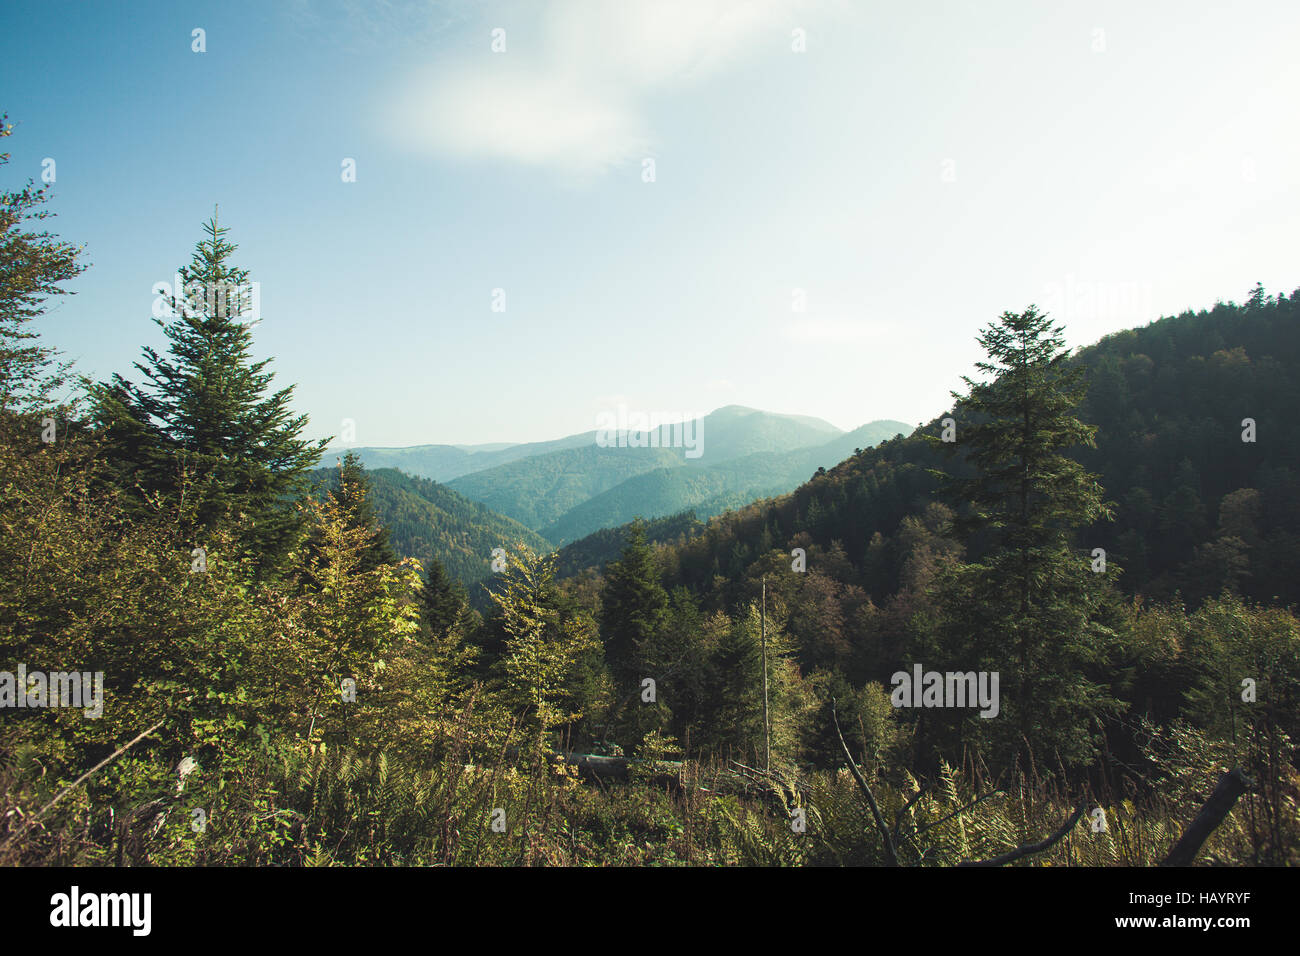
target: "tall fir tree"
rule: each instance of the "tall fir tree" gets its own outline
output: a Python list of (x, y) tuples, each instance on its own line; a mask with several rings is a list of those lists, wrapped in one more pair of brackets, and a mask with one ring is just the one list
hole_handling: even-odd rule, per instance
[(647, 543), (644, 523), (639, 519), (632, 524), (620, 559), (608, 568), (602, 596), (601, 629), (605, 644), (606, 660), (622, 686), (640, 677), (643, 649), (648, 646), (663, 622), (668, 605), (667, 593), (659, 582), (659, 575), (653, 552)]
[(975, 366), (987, 380), (964, 379), (970, 394), (958, 398), (956, 448), (975, 471), (971, 477), (949, 479), (948, 490), (964, 507), (956, 523), (983, 557), (942, 577), (935, 594), (947, 611), (947, 638), (940, 645), (944, 660), (923, 663), (938, 670), (986, 670), (1000, 672), (1001, 719), (966, 721), (981, 737), (996, 741), (1001, 753), (1020, 752), (1024, 744), (1041, 759), (1081, 761), (1092, 755), (1100, 719), (1114, 704), (1099, 680), (1099, 666), (1115, 636), (1106, 623), (1112, 593), (1105, 573), (1094, 572), (1090, 558), (1074, 548), (1074, 533), (1112, 514), (1098, 480), (1067, 454), (1071, 449), (1094, 446), (1096, 431), (1073, 414), (1086, 389), (1081, 368), (1070, 364), (1061, 329), (1032, 306), (1021, 314), (1007, 312), (983, 331), (978, 340), (989, 357)]
[(430, 638), (440, 638), (463, 621), (467, 611), (467, 597), (463, 585), (449, 575), (441, 562), (434, 556), (425, 563), (425, 580), (421, 604), (422, 631)]
[(325, 440), (315, 443), (299, 438), (308, 418), (291, 414), (292, 386), (271, 392), (270, 359), (251, 359), (251, 330), (242, 301), (248, 288), (248, 272), (231, 264), (235, 248), (214, 212), (188, 266), (178, 271), (183, 288), (172, 292), (170, 321), (155, 318), (171, 343), (165, 356), (146, 346), (143, 361), (134, 363), (147, 382), (139, 386), (118, 375), (92, 389), (94, 416), (114, 450), (122, 482), (145, 494), (185, 500), (197, 538), (223, 521), (238, 524), (241, 547), (254, 558), (261, 574), (273, 570), (298, 542), (303, 520), (292, 502), (303, 493), (306, 471), (316, 463)]

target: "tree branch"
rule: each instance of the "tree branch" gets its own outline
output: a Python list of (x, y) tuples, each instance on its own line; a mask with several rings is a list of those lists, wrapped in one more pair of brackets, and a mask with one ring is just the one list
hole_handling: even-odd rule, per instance
[(888, 865), (898, 866), (899, 862), (890, 832), (883, 819), (873, 795), (865, 779), (853, 759), (841, 731), (836, 710), (836, 699), (832, 697), (832, 716), (837, 735), (852, 774), (867, 801), (877, 828), (881, 836)]
[(29, 819), (23, 828), (12, 835), (0, 848), (0, 852), (7, 850), (14, 840), (23, 835), (42, 817), (72, 791), (97, 771), (120, 756), (163, 724), (169, 718), (165, 716), (155, 723), (65, 787), (58, 795)]
[(983, 861), (963, 861), (957, 865), (963, 867), (999, 867), (1026, 856), (1039, 853), (1048, 849), (1064, 837), (1078, 822), (1085, 812), (1085, 803), (1081, 802), (1067, 821), (1051, 836), (1037, 843), (1023, 845), (1011, 851)]

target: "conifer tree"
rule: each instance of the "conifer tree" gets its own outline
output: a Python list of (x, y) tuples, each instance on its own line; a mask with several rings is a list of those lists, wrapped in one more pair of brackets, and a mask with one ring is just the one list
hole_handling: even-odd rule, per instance
[(972, 668), (1000, 672), (1001, 719), (973, 723), (1017, 752), (1025, 740), (1040, 758), (1086, 759), (1095, 739), (1096, 719), (1112, 702), (1097, 680), (1096, 667), (1114, 636), (1103, 622), (1110, 593), (1104, 574), (1094, 572), (1087, 555), (1073, 549), (1073, 534), (1111, 515), (1098, 479), (1069, 456), (1070, 449), (1093, 446), (1095, 430), (1074, 415), (1085, 389), (1081, 369), (1069, 363), (1061, 328), (1032, 306), (1021, 314), (1006, 312), (978, 337), (989, 358), (976, 366), (988, 379), (980, 382), (964, 377), (970, 394), (959, 396), (958, 447), (974, 470), (972, 477), (949, 480), (949, 490), (967, 507), (956, 522), (958, 530), (980, 537), (984, 557), (944, 578), (937, 595), (947, 605), (949, 629), (944, 661), (923, 662), (941, 671)]
[(325, 440), (315, 444), (299, 437), (308, 419), (291, 414), (292, 386), (271, 392), (270, 359), (251, 359), (251, 331), (245, 313), (248, 273), (230, 262), (235, 249), (215, 215), (204, 225), (205, 238), (198, 243), (190, 264), (179, 271), (184, 289), (173, 290), (170, 321), (155, 319), (171, 342), (166, 356), (146, 346), (143, 361), (135, 363), (147, 382), (139, 386), (118, 375), (92, 389), (96, 418), (112, 444), (123, 482), (147, 493), (186, 500), (198, 535), (224, 520), (241, 523), (241, 545), (258, 557), (262, 571), (269, 570), (295, 545), (302, 522), (291, 500), (302, 492), (305, 471), (316, 463)]
[(432, 638), (444, 635), (463, 620), (467, 609), (467, 600), (464, 587), (447, 573), (442, 563), (434, 556), (425, 563), (425, 582), (421, 604), (422, 630)]
[(588, 617), (563, 612), (555, 580), (555, 555), (537, 556), (522, 545), (510, 553), (502, 587), (490, 593), (499, 610), (506, 637), (504, 659), (506, 704), (522, 714), (541, 732), (581, 717), (572, 693), (572, 679), (582, 657), (598, 645), (594, 624)]
[[(741, 609), (738, 615), (726, 622), (710, 660), (709, 716), (706, 722), (706, 739), (716, 748), (744, 754), (747, 759), (762, 760), (766, 750), (763, 717), (763, 640), (759, 606), (756, 601)], [(793, 657), (793, 647), (782, 621), (769, 609), (765, 634), (771, 752), (774, 763), (791, 762), (798, 756), (799, 724), (813, 703)]]
[(607, 662), (623, 684), (638, 677), (643, 648), (647, 647), (663, 622), (668, 604), (667, 593), (660, 583), (654, 555), (646, 541), (644, 522), (639, 519), (632, 524), (620, 559), (608, 567), (602, 598), (601, 629), (604, 637)]
[(340, 693), (343, 679), (352, 679), (359, 687), (376, 680), (378, 663), (397, 641), (412, 638), (419, 627), (415, 597), (418, 586), (418, 564), (412, 560), (366, 568), (376, 536), (375, 528), (356, 522), (355, 516), (362, 511), (366, 488), (349, 476), (341, 475), (338, 491), (321, 503), (308, 499), (304, 508), (313, 527), (312, 538), (320, 543), (298, 572), (302, 585), (298, 593), (300, 630), (296, 656), (304, 672), (306, 688), (312, 695), (307, 730), (310, 734), (322, 729), (318, 722), (328, 701), (335, 712), (346, 716), (346, 696)]
[[(66, 367), (58, 364), (55, 350), (41, 344), (29, 324), (44, 312), (46, 298), (71, 293), (62, 284), (80, 274), (86, 266), (78, 261), (80, 250), (45, 231), (34, 231), (24, 226), (53, 215), (42, 207), (49, 200), (48, 187), (35, 188), (30, 179), (21, 191), (0, 193), (0, 412), (31, 411), (47, 408), (54, 392), (65, 380)], [(13, 132), (6, 115), (0, 116), (0, 138), (8, 137)], [(10, 153), (0, 153), (0, 167), (8, 164)]]
[[(350, 528), (363, 529), (369, 533), (367, 548), (361, 559), (361, 570), (369, 572), (382, 565), (396, 564), (399, 560), (389, 541), (389, 529), (380, 522), (372, 501), (373, 487), (359, 456), (354, 451), (348, 451), (343, 459), (338, 461), (338, 470), (325, 494), (334, 503)], [(308, 539), (308, 553), (313, 553), (319, 548), (320, 540), (318, 531)]]

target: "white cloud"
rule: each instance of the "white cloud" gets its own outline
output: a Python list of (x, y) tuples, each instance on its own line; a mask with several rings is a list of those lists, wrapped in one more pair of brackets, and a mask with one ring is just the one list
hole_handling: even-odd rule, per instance
[[(499, 159), (584, 175), (648, 155), (654, 148), (654, 134), (647, 116), (647, 103), (654, 94), (681, 91), (761, 46), (787, 50), (794, 0), (558, 0), (554, 4), (500, 8), (468, 26), (461, 40), (467, 48), (459, 57), (413, 70), (390, 100), (387, 125), (398, 140), (429, 153), (466, 159)], [(498, 26), (506, 30), (506, 53), (491, 52), (491, 31)]]

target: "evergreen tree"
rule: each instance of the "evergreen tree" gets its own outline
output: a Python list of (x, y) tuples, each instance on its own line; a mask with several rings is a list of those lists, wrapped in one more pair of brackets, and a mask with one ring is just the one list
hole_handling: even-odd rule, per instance
[[(366, 530), (368, 543), (360, 565), (362, 571), (369, 572), (382, 565), (396, 564), (399, 560), (389, 541), (389, 529), (379, 521), (373, 503), (371, 482), (361, 461), (355, 452), (349, 450), (339, 463), (337, 475), (326, 494), (342, 515), (350, 528)], [(320, 540), (318, 530), (308, 539), (308, 553), (314, 553), (319, 548)]]
[(1104, 574), (1094, 573), (1087, 557), (1073, 550), (1073, 533), (1111, 515), (1098, 480), (1067, 454), (1072, 448), (1093, 446), (1095, 427), (1083, 424), (1074, 414), (1085, 388), (1080, 367), (1069, 364), (1061, 329), (1032, 307), (1020, 314), (1006, 312), (978, 338), (990, 358), (976, 365), (989, 379), (979, 383), (965, 376), (969, 396), (954, 395), (959, 401), (958, 446), (974, 469), (972, 477), (950, 480), (949, 489), (967, 508), (956, 523), (960, 531), (980, 534), (989, 546), (981, 560), (942, 577), (936, 596), (947, 605), (949, 635), (942, 648), (947, 660), (922, 663), (937, 670), (990, 670), (1000, 672), (1001, 720), (975, 720), (973, 726), (1016, 753), (1024, 740), (1039, 757), (1076, 761), (1090, 756), (1097, 718), (1112, 702), (1095, 678), (1095, 670), (1113, 636), (1102, 621), (1109, 593)]
[[(364, 691), (379, 681), (381, 659), (398, 641), (412, 638), (418, 630), (418, 614), (414, 600), (419, 583), (417, 562), (382, 563), (370, 569), (366, 566), (373, 553), (376, 529), (355, 520), (364, 509), (365, 486), (344, 475), (337, 491), (320, 504), (309, 498), (304, 508), (312, 527), (311, 538), (320, 545), (308, 556), (298, 572), (302, 585), (297, 595), (300, 610), (297, 655), (311, 698), (305, 729), (310, 740), (319, 731), (331, 736), (346, 732), (349, 699), (341, 690), (346, 679)], [(331, 714), (340, 719), (326, 719)]]
[[(761, 762), (767, 752), (763, 719), (763, 638), (759, 606), (755, 602), (742, 609), (739, 615), (731, 619), (717, 642), (710, 664), (711, 685), (708, 698), (711, 705), (704, 738), (717, 749), (742, 754), (744, 759)], [(799, 757), (799, 728), (814, 702), (793, 658), (793, 648), (782, 621), (769, 613), (765, 635), (768, 684), (768, 722), (770, 729), (772, 764), (792, 764)]]
[(582, 717), (581, 708), (574, 699), (573, 684), (581, 659), (598, 644), (594, 624), (589, 617), (565, 612), (555, 581), (555, 554), (537, 556), (522, 545), (509, 555), (502, 586), (490, 595), (499, 610), (501, 625), (506, 637), (503, 659), (506, 703), (541, 732)]
[(251, 360), (251, 328), (244, 319), (243, 298), (249, 274), (229, 261), (235, 249), (215, 215), (204, 226), (206, 237), (198, 243), (190, 265), (179, 270), (183, 288), (171, 295), (172, 320), (155, 319), (171, 342), (167, 356), (145, 347), (143, 362), (134, 363), (148, 383), (138, 386), (117, 375), (92, 389), (96, 417), (113, 446), (122, 481), (145, 493), (186, 500), (198, 536), (225, 520), (241, 522), (241, 544), (258, 558), (262, 572), (274, 567), (295, 544), (302, 524), (291, 500), (303, 490), (303, 473), (315, 463), (325, 442), (311, 443), (299, 437), (308, 419), (291, 414), (292, 386), (271, 392), (270, 359)]
[(647, 648), (663, 622), (668, 604), (667, 593), (659, 582), (659, 575), (653, 552), (646, 541), (644, 523), (638, 519), (629, 530), (626, 544), (619, 560), (609, 566), (602, 596), (601, 630), (604, 637), (607, 662), (622, 684), (638, 679), (642, 668), (643, 649)]
[[(24, 225), (53, 215), (42, 207), (48, 200), (48, 187), (35, 188), (31, 180), (18, 192), (0, 192), (0, 412), (43, 410), (49, 406), (54, 392), (65, 380), (66, 367), (56, 364), (56, 351), (37, 343), (38, 334), (30, 329), (30, 323), (44, 312), (46, 298), (70, 293), (61, 284), (74, 278), (86, 268), (78, 260), (80, 250), (44, 231), (25, 230)], [(0, 117), (0, 139), (13, 134), (5, 114)], [(9, 163), (10, 153), (0, 153), (0, 167)]]
[(423, 592), (421, 614), (423, 631), (432, 637), (444, 635), (462, 621), (467, 609), (467, 599), (463, 586), (449, 575), (438, 558), (430, 558), (425, 565), (426, 578)]

